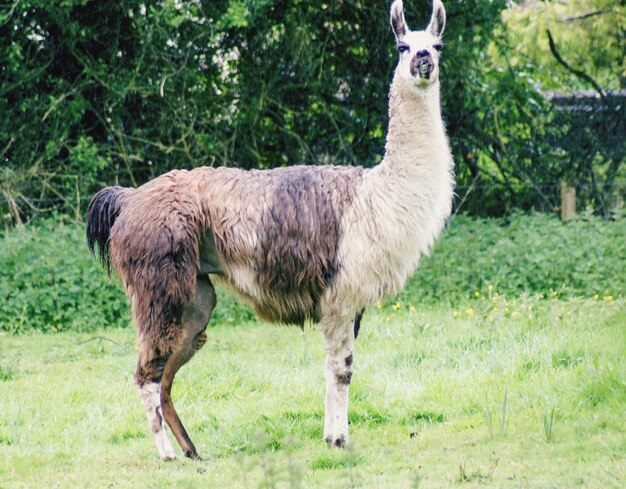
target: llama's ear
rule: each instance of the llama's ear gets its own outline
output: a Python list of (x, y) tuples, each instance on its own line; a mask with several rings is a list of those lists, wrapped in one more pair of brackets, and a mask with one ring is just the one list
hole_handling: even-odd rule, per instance
[(395, 0), (391, 6), (390, 15), (390, 22), (397, 41), (400, 41), (407, 33), (408, 29), (405, 21), (403, 9), (403, 4), (402, 0)]
[(446, 20), (446, 15), (445, 10), (441, 1), (439, 0), (433, 0), (433, 10), (430, 22), (427, 29), (434, 37), (440, 38), (444, 32)]

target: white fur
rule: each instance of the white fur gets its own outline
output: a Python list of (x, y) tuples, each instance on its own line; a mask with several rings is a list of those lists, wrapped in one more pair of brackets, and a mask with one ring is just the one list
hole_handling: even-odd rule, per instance
[(326, 368), (326, 381), (327, 385), (325, 407), (324, 438), (329, 445), (342, 446), (348, 442), (348, 407), (350, 378), (352, 374), (352, 358), (355, 339), (352, 318), (338, 317), (328, 317), (323, 320), (322, 325), (326, 342), (327, 359)]
[(149, 424), (154, 434), (156, 444), (160, 455), (163, 460), (174, 460), (176, 457), (166, 431), (161, 409), (160, 398), (160, 394), (161, 388), (160, 384), (154, 383), (148, 383), (138, 387), (142, 403), (144, 407)]
[[(381, 164), (365, 173), (352, 205), (343, 216), (341, 226), (343, 237), (339, 244), (338, 256), (341, 267), (332, 285), (324, 294), (321, 304), (324, 318), (322, 324), (327, 343), (327, 389), (325, 423), (325, 439), (333, 444), (348, 437), (347, 422), (348, 386), (337, 381), (337, 377), (345, 374), (345, 357), (352, 353), (354, 340), (352, 319), (356, 313), (384, 298), (398, 294), (406, 280), (415, 270), (422, 255), (428, 253), (435, 239), (441, 232), (450, 213), (453, 190), (453, 163), (440, 111), (438, 66), (439, 56), (432, 44), (440, 40), (432, 35), (433, 19), (427, 31), (419, 32), (407, 31), (401, 41), (410, 45), (410, 51), (401, 54), (391, 87), (389, 109), (390, 119), (385, 156)], [(436, 66), (429, 80), (411, 75), (408, 67), (411, 55), (423, 49), (430, 51)], [(392, 15), (402, 11), (402, 1), (396, 1), (392, 7)], [(433, 7), (444, 9), (440, 2), (436, 0)]]

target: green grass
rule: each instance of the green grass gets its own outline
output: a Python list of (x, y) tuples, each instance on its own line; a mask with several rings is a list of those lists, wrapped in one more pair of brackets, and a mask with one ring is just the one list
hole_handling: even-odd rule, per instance
[(624, 246), (626, 219), (610, 222), (587, 216), (565, 225), (550, 216), (516, 216), (501, 220), (457, 217), (401, 295), (366, 312), (356, 347), (350, 410), (352, 445), (346, 451), (328, 450), (322, 440), (325, 353), (321, 336), (314, 328), (299, 329), (259, 323), (249, 309), (221, 293), (205, 348), (177, 375), (173, 399), (205, 462), (197, 463), (180, 458), (171, 464), (160, 461), (132, 379), (137, 354), (126, 301), (115, 278), (110, 280), (86, 250), (83, 225), (49, 221), (21, 229), (9, 229), (0, 236), (0, 488), (60, 487), (305, 488), (474, 488), (619, 488), (626, 477), (626, 282)]
[[(159, 460), (132, 378), (136, 357), (133, 330), (117, 328), (92, 332), (66, 332), (53, 335), (33, 332), (0, 338), (0, 487), (107, 487), (334, 488), (487, 487), (510, 488), (616, 488), (624, 486), (626, 450), (626, 354), (626, 301), (527, 297), (507, 298), (493, 290), (458, 307), (439, 305), (419, 307), (385, 305), (367, 312), (356, 347), (350, 411), (352, 446), (350, 450), (328, 450), (322, 440), (324, 380), (324, 350), (321, 335), (312, 328), (301, 330), (249, 321), (236, 328), (224, 323), (210, 327), (207, 346), (180, 373), (174, 388), (175, 403), (205, 462), (197, 463), (180, 458), (168, 464)], [(492, 413), (491, 434), (483, 413)]]

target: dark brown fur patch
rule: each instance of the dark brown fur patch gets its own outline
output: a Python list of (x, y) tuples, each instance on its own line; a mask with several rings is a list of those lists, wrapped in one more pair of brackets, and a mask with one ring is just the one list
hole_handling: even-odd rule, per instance
[(345, 358), (345, 363), (346, 367), (351, 367), (353, 363), (353, 356), (351, 353), (349, 356)]
[[(245, 172), (229, 169), (220, 169), (205, 173), (202, 195), (208, 208), (209, 222), (218, 257), (225, 265), (238, 263), (253, 267), (261, 300), (251, 298), (259, 315), (266, 320), (302, 325), (307, 319), (320, 321), (319, 298), (339, 270), (337, 255), (340, 236), (340, 223), (343, 212), (352, 200), (363, 169), (351, 167), (307, 167), (299, 166), (268, 171)], [(257, 210), (250, 223), (254, 228), (257, 244), (253, 249), (246, 249), (238, 244), (223, 223), (230, 210), (230, 206), (239, 206), (242, 221), (251, 208)], [(232, 186), (232, 191), (218, 199), (210, 196), (227, 186)]]
[(359, 333), (361, 321), (365, 310), (363, 309), (362, 311), (356, 314), (354, 322), (354, 333), (355, 339), (357, 338)]
[(199, 267), (199, 242), (203, 224), (196, 194), (184, 187), (178, 179), (180, 172), (173, 171), (135, 190), (127, 201), (111, 231), (110, 246), (111, 262), (114, 268), (120, 275), (131, 298), (133, 315), (142, 346), (158, 356), (168, 356), (172, 350), (173, 344), (180, 335), (180, 321), (183, 305), (192, 301), (196, 283), (196, 272)]
[[(91, 249), (97, 243), (102, 260), (118, 272), (130, 298), (141, 350), (136, 378), (141, 383), (159, 376), (163, 370), (152, 367), (160, 359), (168, 359), (181, 337), (181, 315), (185, 305), (193, 301), (199, 270), (217, 271), (243, 296), (252, 300), (259, 315), (268, 320), (301, 325), (307, 320), (320, 320), (319, 302), (321, 294), (329, 286), (340, 267), (337, 257), (343, 211), (351, 204), (364, 169), (352, 167), (307, 167), (301, 166), (267, 171), (244, 171), (226, 168), (201, 168), (191, 171), (172, 171), (136, 189), (109, 188), (102, 191), (93, 199), (88, 220), (88, 239)], [(238, 266), (251, 271), (257, 293), (254, 297), (237, 288), (237, 283), (228, 273)]]
[(346, 385), (351, 383), (352, 374), (353, 374), (351, 370), (346, 370), (343, 374), (337, 375), (337, 382), (341, 384), (346, 384)]

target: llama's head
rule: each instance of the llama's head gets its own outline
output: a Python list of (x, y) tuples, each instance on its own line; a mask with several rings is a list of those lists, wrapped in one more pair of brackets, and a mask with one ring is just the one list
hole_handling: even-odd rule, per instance
[(391, 6), (390, 17), (391, 26), (395, 35), (399, 57), (398, 72), (402, 78), (418, 87), (425, 87), (435, 82), (439, 75), (439, 62), (442, 45), (442, 36), (445, 26), (446, 15), (442, 2), (438, 0), (433, 0), (433, 10), (430, 21), (426, 29), (422, 31), (411, 31), (408, 27), (405, 20), (402, 0), (395, 0)]

